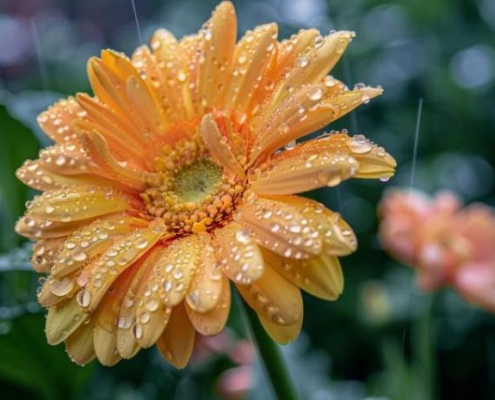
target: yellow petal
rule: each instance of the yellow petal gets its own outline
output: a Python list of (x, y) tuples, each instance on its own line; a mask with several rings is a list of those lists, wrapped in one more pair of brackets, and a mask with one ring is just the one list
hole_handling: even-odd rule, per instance
[(262, 79), (273, 58), (276, 58), (276, 43), (278, 28), (276, 24), (268, 24), (257, 27), (253, 32), (247, 32), (245, 36), (240, 40), (235, 49), (234, 60), (233, 76), (228, 88), (226, 104), (226, 109), (235, 109), (241, 118), (249, 106), (262, 82)]
[(66, 339), (66, 349), (72, 361), (73, 361), (79, 365), (84, 366), (95, 358), (95, 354), (93, 340), (93, 324), (83, 324), (73, 333)]
[(63, 189), (50, 191), (46, 192), (39, 196), (35, 197), (28, 207), (26, 215), (45, 219), (50, 221), (69, 222), (94, 218), (100, 216), (133, 208), (134, 201), (123, 193), (111, 188), (105, 188), (86, 186), (76, 186)]
[(124, 298), (117, 319), (117, 349), (120, 355), (126, 359), (132, 358), (140, 348), (136, 338), (135, 329), (137, 312), (136, 311), (138, 304), (142, 299), (144, 295), (144, 289), (147, 283), (148, 278), (154, 269), (157, 258), (160, 253), (159, 250), (152, 250), (144, 260), (139, 260), (136, 264), (136, 272)]
[(37, 298), (40, 305), (44, 307), (49, 307), (57, 305), (74, 296), (80, 289), (76, 282), (77, 277), (75, 272), (73, 274), (60, 278), (54, 278), (53, 276), (49, 276), (37, 293)]
[(229, 171), (242, 178), (246, 177), (243, 169), (236, 158), (229, 145), (226, 138), (222, 136), (216, 123), (211, 114), (206, 114), (202, 120), (199, 131), (200, 135), (211, 154), (218, 164), (224, 167)]
[(63, 238), (47, 238), (45, 239), (41, 239), (35, 242), (33, 246), (31, 259), (31, 263), (34, 269), (38, 272), (44, 273), (49, 272), (52, 267), (52, 261), (58, 254), (60, 250), (60, 247), (63, 242)]
[(348, 156), (337, 154), (315, 153), (311, 154), (300, 152), (290, 153), (294, 156), (283, 158), (285, 159), (270, 162), (268, 169), (263, 172), (259, 177), (255, 177), (251, 187), (256, 193), (267, 195), (283, 195), (303, 192), (315, 189), (324, 186), (332, 187), (353, 176), (358, 171), (358, 165), (355, 159)]
[(189, 308), (199, 313), (205, 313), (213, 309), (219, 301), (223, 285), (223, 274), (218, 264), (217, 258), (214, 251), (209, 234), (203, 234), (202, 238), (204, 245), (197, 270), (190, 284), (186, 299)]
[(217, 258), (219, 260), (221, 269), (226, 276), (233, 281), (240, 284), (249, 284), (259, 279), (263, 272), (263, 259), (259, 248), (249, 231), (242, 227), (239, 223), (231, 222), (224, 227), (215, 230), (213, 244), (216, 250)]
[(93, 334), (94, 344), (94, 348), (96, 356), (102, 365), (107, 366), (112, 366), (119, 362), (123, 358), (118, 354), (116, 344), (117, 338), (115, 333), (106, 331), (105, 329), (95, 326)]
[(269, 266), (275, 269), (283, 276), (294, 284), (313, 296), (327, 300), (335, 300), (342, 293), (344, 285), (343, 274), (338, 258), (334, 256), (329, 256), (325, 254), (319, 255), (309, 259), (303, 260), (297, 260), (284, 258), (266, 250), (263, 253), (265, 259)]
[(200, 67), (198, 87), (200, 106), (202, 110), (208, 110), (213, 105), (220, 108), (223, 106), (225, 92), (230, 81), (232, 73), (233, 56), (236, 41), (237, 29), (235, 11), (232, 3), (226, 1), (219, 4), (213, 13), (211, 18), (204, 26), (200, 33), (202, 40), (202, 57), (204, 57), (204, 62), (200, 63)]
[(141, 62), (146, 63), (146, 75), (155, 82), (159, 83), (157, 90), (161, 93), (162, 98), (167, 100), (166, 103), (169, 107), (169, 111), (166, 111), (166, 118), (173, 123), (177, 123), (183, 120), (188, 120), (192, 118), (194, 112), (190, 88), (190, 84), (197, 81), (190, 78), (190, 69), (187, 60), (186, 55), (174, 36), (169, 31), (162, 29), (158, 29), (154, 34), (150, 42), (155, 61), (148, 55), (148, 51), (143, 49), (140, 58)]
[(18, 234), (28, 238), (36, 240), (42, 237), (47, 239), (60, 238), (70, 235), (75, 230), (83, 224), (92, 221), (90, 220), (83, 221), (65, 222), (51, 221), (31, 216), (23, 216), (16, 222), (15, 230)]
[(261, 278), (250, 285), (240, 285), (236, 284), (237, 289), (248, 304), (259, 316), (276, 324), (288, 326), (296, 323), (302, 318), (303, 312), (303, 305), (301, 293), (299, 289), (275, 271), (274, 269), (267, 266)]
[(76, 301), (75, 297), (60, 306), (55, 306), (50, 308), (47, 315), (45, 331), (47, 336), (48, 343), (53, 345), (58, 344), (65, 340), (70, 335), (87, 319), (87, 314), (79, 305)]
[(182, 303), (173, 308), (168, 325), (162, 335), (157, 342), (157, 347), (164, 358), (177, 368), (182, 369), (186, 366), (191, 356), (194, 344), (195, 332), (194, 328), (189, 319), (185, 310), (184, 304)]
[(337, 256), (342, 256), (347, 255), (353, 252), (357, 249), (357, 239), (351, 227), (341, 218), (340, 214), (334, 212), (326, 208), (322, 204), (307, 198), (295, 196), (281, 196), (276, 198), (293, 206), (307, 219), (309, 223), (317, 229), (323, 245), (323, 254)]
[(146, 221), (120, 215), (113, 215), (108, 218), (95, 221), (73, 232), (64, 242), (57, 256), (53, 258), (54, 263), (51, 274), (55, 277), (61, 277), (86, 265), (97, 257), (105, 250), (112, 245), (114, 240), (125, 234), (129, 233), (137, 227), (142, 227), (147, 225)]
[(206, 312), (198, 312), (191, 308), (188, 303), (185, 303), (187, 314), (194, 328), (201, 334), (206, 336), (215, 335), (222, 331), (227, 321), (229, 314), (231, 302), (231, 296), (229, 280), (225, 276), (222, 280), (222, 289), (218, 300), (213, 308)]
[(273, 251), (285, 257), (294, 258), (307, 258), (320, 254), (322, 247), (322, 241), (316, 228), (295, 208), (282, 201), (277, 201), (249, 194), (246, 198), (241, 210), (241, 218), (240, 223), (250, 231), (253, 232), (253, 236), (260, 245)]
[(180, 303), (184, 298), (189, 289), (191, 281), (200, 262), (199, 258), (202, 253), (203, 246), (197, 235), (191, 235), (174, 241), (165, 249), (161, 253), (156, 262), (155, 268), (150, 280), (149, 285), (154, 293), (166, 306), (173, 307)]
[(42, 129), (50, 138), (59, 143), (66, 143), (74, 141), (75, 137), (70, 128), (72, 121), (85, 115), (84, 111), (78, 104), (73, 97), (68, 97), (70, 98), (60, 100), (52, 106), (46, 111), (40, 114), (37, 119), (38, 123)]
[(298, 336), (301, 330), (303, 318), (291, 325), (280, 325), (270, 320), (264, 318), (260, 316), (259, 318), (261, 323), (265, 330), (271, 338), (271, 339), (280, 344), (287, 344), (295, 340)]
[(158, 219), (155, 223), (151, 223), (149, 227), (137, 230), (130, 234), (121, 238), (105, 251), (99, 259), (87, 267), (83, 274), (88, 273), (87, 282), (84, 282), (84, 288), (79, 297), (79, 304), (86, 309), (90, 311), (94, 311), (109, 288), (122, 272), (128, 268), (137, 260), (151, 248), (164, 236), (164, 227)]
[(83, 147), (92, 161), (101, 168), (101, 175), (114, 182), (120, 183), (134, 190), (141, 191), (146, 188), (146, 174), (142, 171), (137, 171), (121, 166), (114, 158), (111, 153), (107, 143), (103, 137), (96, 131), (80, 133), (79, 138)]

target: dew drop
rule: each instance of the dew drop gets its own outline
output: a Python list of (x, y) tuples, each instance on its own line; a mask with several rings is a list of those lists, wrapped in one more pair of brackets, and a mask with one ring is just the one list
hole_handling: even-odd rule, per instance
[(349, 142), (350, 151), (356, 154), (364, 154), (369, 152), (372, 150), (373, 146), (371, 143), (365, 136), (361, 135), (354, 135)]
[(80, 306), (85, 308), (88, 307), (91, 301), (91, 295), (86, 289), (82, 290), (77, 294), (76, 299), (77, 302)]

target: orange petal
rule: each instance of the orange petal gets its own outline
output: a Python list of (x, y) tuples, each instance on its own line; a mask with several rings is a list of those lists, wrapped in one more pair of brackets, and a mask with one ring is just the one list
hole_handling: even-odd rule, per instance
[(66, 339), (66, 349), (72, 361), (79, 365), (84, 366), (95, 358), (95, 354), (93, 342), (93, 324), (83, 324), (73, 333)]
[(108, 218), (96, 221), (77, 230), (65, 240), (61, 249), (56, 258), (53, 258), (54, 264), (52, 270), (52, 276), (57, 277), (61, 277), (86, 265), (97, 257), (105, 250), (112, 245), (115, 239), (129, 233), (137, 227), (146, 225), (146, 221), (120, 215), (116, 215)]
[(194, 328), (189, 319), (185, 310), (184, 304), (182, 303), (173, 308), (168, 325), (162, 335), (157, 342), (157, 347), (164, 358), (177, 368), (182, 369), (186, 366), (191, 356), (194, 344), (195, 332)]
[(137, 312), (136, 311), (138, 304), (142, 299), (144, 295), (144, 287), (146, 286), (148, 278), (154, 269), (157, 258), (160, 254), (159, 250), (153, 249), (144, 260), (138, 260), (135, 274), (124, 298), (117, 319), (117, 349), (120, 355), (126, 359), (132, 358), (140, 348), (136, 338), (135, 328)]
[(276, 107), (274, 106), (290, 95), (294, 88), (298, 88), (305, 85), (317, 82), (323, 78), (335, 65), (341, 57), (347, 46), (355, 33), (347, 31), (338, 31), (318, 41), (314, 41), (311, 46), (306, 49), (298, 55), (293, 66), (288, 72), (282, 84), (273, 93), (264, 113), (270, 112)]
[(57, 305), (74, 296), (79, 290), (79, 288), (76, 282), (77, 277), (75, 273), (62, 278), (56, 278), (49, 276), (42, 285), (37, 294), (38, 303), (44, 307), (51, 307)]
[(52, 261), (59, 253), (61, 244), (63, 243), (63, 239), (59, 238), (52, 239), (48, 238), (44, 239), (41, 239), (35, 242), (33, 246), (31, 259), (31, 263), (34, 269), (38, 272), (44, 273), (49, 272), (52, 267)]
[(41, 195), (34, 198), (32, 202), (28, 205), (26, 216), (42, 218), (49, 221), (68, 222), (76, 221), (94, 218), (100, 216), (133, 208), (131, 199), (123, 193), (111, 188), (105, 188), (86, 186), (74, 186), (66, 189), (56, 190), (46, 192)]
[(94, 325), (94, 347), (96, 355), (100, 362), (104, 365), (109, 366), (113, 365), (119, 361), (121, 357), (117, 350), (117, 341), (118, 319), (121, 307), (130, 286), (140, 265), (136, 265), (128, 269), (121, 274), (106, 294), (92, 318), (92, 322)]
[(232, 80), (228, 88), (226, 104), (225, 109), (235, 109), (241, 117), (246, 111), (262, 81), (263, 76), (276, 56), (276, 43), (278, 28), (276, 24), (268, 24), (257, 27), (253, 32), (247, 32), (245, 36), (240, 40), (235, 49), (234, 60), (234, 66), (232, 74)]
[(303, 305), (301, 293), (299, 289), (279, 274), (272, 268), (266, 267), (262, 277), (250, 285), (240, 285), (236, 284), (237, 289), (250, 307), (254, 309), (259, 316), (272, 322), (279, 325), (289, 326), (294, 324), (301, 320), (303, 313)]
[(218, 264), (214, 249), (211, 242), (209, 234), (203, 234), (202, 238), (204, 245), (197, 270), (190, 284), (186, 299), (188, 307), (199, 313), (206, 313), (214, 308), (218, 302), (222, 292), (223, 282), (222, 278), (223, 274)]
[(174, 36), (169, 32), (163, 29), (159, 29), (154, 34), (150, 42), (155, 61), (154, 62), (147, 50), (142, 49), (140, 59), (145, 62), (147, 67), (146, 72), (147, 76), (152, 79), (161, 95), (168, 107), (165, 111), (168, 119), (173, 123), (178, 123), (183, 120), (188, 120), (192, 118), (194, 114), (190, 85), (197, 81), (190, 78), (190, 69), (187, 61), (186, 55)]
[(70, 98), (60, 100), (48, 109), (40, 114), (37, 119), (38, 123), (43, 131), (52, 139), (56, 142), (63, 143), (73, 142), (75, 137), (70, 127), (73, 120), (86, 116), (85, 111), (80, 107), (73, 97), (68, 97)]
[(217, 258), (219, 260), (221, 269), (226, 276), (233, 281), (240, 284), (249, 284), (260, 278), (263, 273), (263, 261), (260, 249), (251, 235), (249, 231), (242, 227), (239, 223), (231, 222), (222, 228), (216, 229), (213, 244), (216, 250)]
[(82, 274), (87, 274), (87, 281), (83, 283), (84, 288), (78, 297), (79, 304), (86, 309), (90, 311), (94, 311), (109, 288), (121, 273), (129, 267), (160, 240), (164, 237), (164, 227), (158, 219), (155, 223), (151, 223), (149, 227), (137, 230), (130, 234), (121, 238), (105, 251), (100, 258), (88, 266)]
[(244, 178), (246, 177), (244, 170), (236, 158), (225, 137), (221, 134), (217, 125), (211, 114), (208, 114), (203, 117), (199, 131), (200, 135), (211, 154), (218, 164), (222, 166), (239, 177)]
[(87, 314), (78, 304), (75, 297), (74, 297), (67, 302), (59, 306), (51, 307), (48, 311), (45, 330), (47, 338), (49, 344), (55, 345), (60, 343), (72, 334), (87, 318)]
[(188, 291), (191, 281), (200, 262), (199, 258), (202, 253), (203, 246), (197, 235), (191, 235), (174, 241), (165, 249), (161, 253), (156, 262), (155, 269), (150, 279), (149, 285), (155, 293), (165, 305), (171, 307), (175, 306), (181, 302)]
[(353, 176), (358, 171), (358, 165), (355, 159), (351, 157), (339, 154), (318, 153), (310, 154), (299, 152), (295, 152), (292, 157), (287, 157), (283, 159), (270, 162), (268, 168), (259, 177), (255, 177), (251, 187), (256, 193), (267, 195), (284, 195), (308, 191), (324, 186), (336, 186), (344, 180)]
[(335, 300), (342, 293), (344, 285), (343, 274), (338, 258), (334, 256), (329, 256), (324, 254), (305, 260), (297, 260), (284, 258), (266, 250), (263, 253), (266, 262), (279, 273), (294, 284), (313, 296), (327, 300)]
[(118, 182), (137, 191), (143, 191), (146, 187), (146, 175), (141, 171), (137, 171), (124, 167), (117, 162), (112, 155), (105, 139), (96, 131), (81, 133), (79, 137), (83, 147), (92, 161), (101, 168), (100, 174), (110, 180)]
[(347, 255), (353, 252), (357, 249), (357, 239), (351, 227), (341, 218), (340, 214), (334, 212), (326, 208), (322, 204), (307, 198), (295, 196), (280, 196), (278, 199), (291, 205), (297, 209), (308, 221), (313, 226), (317, 229), (323, 244), (323, 253), (327, 255), (338, 256), (342, 256)]
[(93, 340), (95, 352), (96, 356), (102, 365), (107, 366), (112, 366), (118, 363), (122, 358), (117, 352), (116, 339), (117, 341), (116, 335), (105, 330), (97, 327), (95, 327), (93, 335)]
[(246, 198), (241, 210), (241, 218), (240, 223), (249, 230), (252, 231), (255, 239), (260, 245), (273, 251), (285, 257), (294, 258), (307, 258), (320, 254), (322, 247), (322, 241), (316, 228), (295, 208), (282, 201), (276, 201), (261, 197), (257, 197), (251, 193)]
[(232, 3), (226, 1), (219, 4), (213, 13), (211, 18), (204, 26), (200, 33), (202, 40), (202, 56), (205, 61), (200, 63), (199, 81), (198, 83), (199, 105), (201, 110), (207, 110), (214, 106), (221, 108), (224, 102), (225, 93), (230, 81), (232, 74), (233, 55), (236, 41), (237, 27), (235, 11)]
[(259, 316), (260, 321), (265, 330), (271, 338), (271, 339), (280, 344), (287, 344), (293, 341), (298, 337), (302, 327), (302, 323), (303, 319), (302, 317), (295, 323), (291, 325), (279, 325), (272, 321)]
[(213, 308), (206, 312), (198, 312), (191, 308), (188, 303), (185, 303), (187, 314), (194, 328), (201, 334), (206, 336), (215, 335), (222, 331), (227, 321), (229, 314), (231, 302), (231, 298), (230, 285), (228, 279), (224, 277), (222, 280), (222, 288), (218, 300)]

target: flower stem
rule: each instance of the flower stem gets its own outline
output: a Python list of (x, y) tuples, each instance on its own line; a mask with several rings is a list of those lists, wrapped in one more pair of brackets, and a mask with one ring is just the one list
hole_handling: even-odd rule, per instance
[(256, 314), (238, 295), (236, 302), (240, 309), (244, 309), (244, 314), (253, 339), (257, 346), (259, 355), (262, 360), (273, 389), (278, 400), (298, 400), (297, 395), (283, 358), (277, 344), (267, 335)]

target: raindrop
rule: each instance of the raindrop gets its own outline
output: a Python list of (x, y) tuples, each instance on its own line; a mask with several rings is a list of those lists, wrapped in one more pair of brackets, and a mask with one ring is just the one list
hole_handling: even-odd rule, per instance
[(371, 143), (365, 136), (361, 135), (356, 135), (351, 138), (349, 145), (351, 152), (355, 153), (356, 154), (364, 154), (369, 152), (372, 150), (373, 146)]

